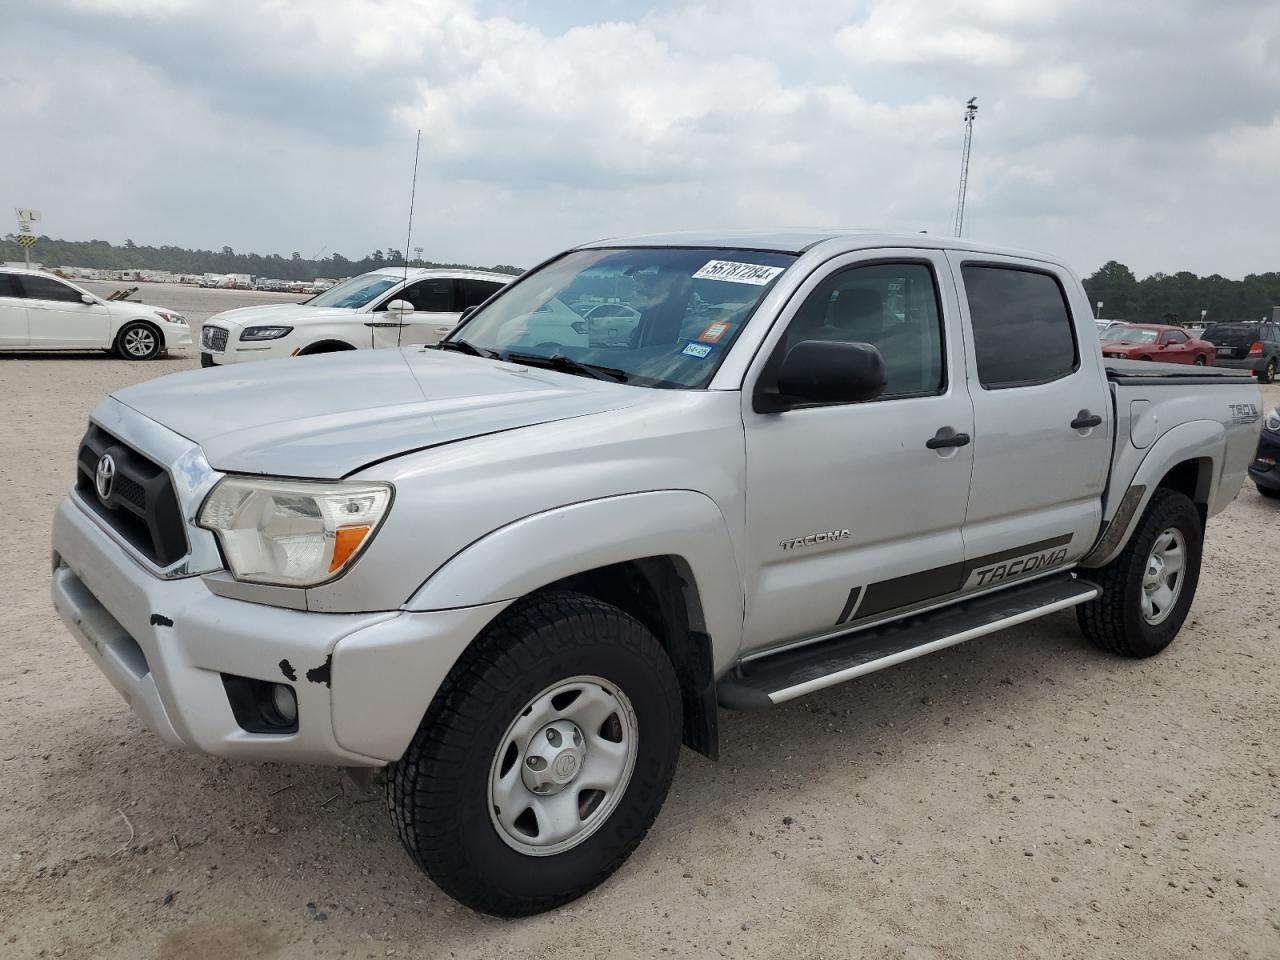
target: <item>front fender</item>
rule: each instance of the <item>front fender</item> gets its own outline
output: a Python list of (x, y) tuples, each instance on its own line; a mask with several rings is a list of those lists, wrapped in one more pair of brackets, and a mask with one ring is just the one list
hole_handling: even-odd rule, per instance
[(432, 573), (404, 606), (411, 611), (445, 610), (512, 600), (566, 577), (612, 564), (657, 556), (678, 556), (692, 575), (703, 619), (700, 627), (713, 638), (715, 673), (723, 672), (735, 660), (741, 641), (744, 610), (743, 584), (725, 520), (715, 502), (704, 494), (687, 490), (667, 490), (615, 496), (560, 507), (515, 521), (473, 542)]

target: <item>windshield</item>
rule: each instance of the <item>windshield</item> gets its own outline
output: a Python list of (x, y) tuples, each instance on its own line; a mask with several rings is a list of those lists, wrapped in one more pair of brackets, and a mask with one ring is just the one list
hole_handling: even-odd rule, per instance
[(1159, 332), (1155, 330), (1117, 324), (1103, 331), (1103, 339), (1110, 341), (1127, 341), (1141, 343), (1155, 343)]
[[(607, 368), (619, 382), (674, 388), (705, 387), (758, 303), (796, 257), (788, 254), (731, 249), (637, 248), (572, 251), (514, 284), (472, 317), (449, 338), (498, 356), (514, 352), (529, 357), (560, 357), (596, 368)], [(600, 304), (582, 314), (574, 306)]]
[(371, 273), (349, 279), (329, 289), (306, 301), (307, 305), (316, 307), (359, 308), (366, 305), (378, 296), (400, 282), (400, 278), (381, 274)]
[(1201, 334), (1201, 338), (1215, 344), (1229, 346), (1246, 346), (1258, 339), (1258, 330), (1242, 324), (1220, 324), (1208, 328)]

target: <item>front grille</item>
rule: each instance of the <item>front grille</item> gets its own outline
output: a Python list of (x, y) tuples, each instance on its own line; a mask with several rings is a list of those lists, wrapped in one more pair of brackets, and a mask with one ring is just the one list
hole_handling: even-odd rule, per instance
[(215, 352), (225, 352), (228, 340), (228, 329), (205, 324), (202, 328), (201, 335), (201, 345), (204, 349)]
[[(83, 502), (128, 543), (158, 566), (167, 568), (189, 552), (182, 513), (169, 475), (165, 469), (94, 424), (90, 424), (81, 444), (77, 460), (76, 488)], [(105, 454), (110, 454), (115, 465), (115, 473), (105, 502), (97, 493), (95, 479), (99, 464)]]

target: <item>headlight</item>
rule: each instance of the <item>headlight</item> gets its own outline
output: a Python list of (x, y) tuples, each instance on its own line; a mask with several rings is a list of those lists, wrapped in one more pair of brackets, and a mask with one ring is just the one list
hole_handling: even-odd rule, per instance
[(271, 480), (228, 475), (213, 488), (200, 511), (199, 525), (215, 532), (234, 577), (241, 581), (292, 586), (311, 586), (339, 577), (373, 538), (392, 500), (392, 487), (384, 483), (332, 483)]
[(1267, 414), (1264, 424), (1266, 430), (1274, 432), (1280, 432), (1280, 407)]
[(245, 329), (240, 336), (240, 341), (251, 341), (272, 340), (282, 338), (291, 332), (293, 328), (289, 326), (253, 326)]
[(188, 325), (188, 321), (183, 315), (168, 311), (158, 311), (155, 312), (159, 317), (169, 323), (183, 325)]

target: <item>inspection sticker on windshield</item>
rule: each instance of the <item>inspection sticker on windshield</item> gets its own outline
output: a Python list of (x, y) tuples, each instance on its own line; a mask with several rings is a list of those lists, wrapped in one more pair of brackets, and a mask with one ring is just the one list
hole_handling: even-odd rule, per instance
[(699, 342), (715, 344), (730, 330), (730, 324), (724, 321), (715, 321), (706, 327), (697, 338)]
[(711, 260), (692, 275), (694, 279), (707, 279), (764, 286), (769, 283), (783, 271), (783, 267), (761, 265), (757, 264), (718, 260)]
[(700, 358), (705, 358), (712, 350), (712, 346), (695, 343), (689, 343), (682, 352), (685, 355)]

